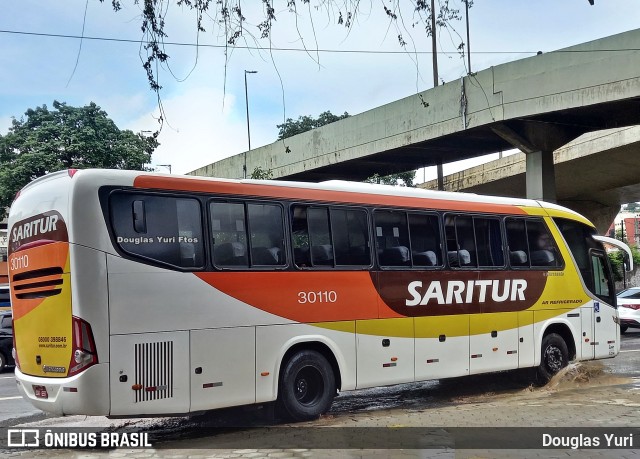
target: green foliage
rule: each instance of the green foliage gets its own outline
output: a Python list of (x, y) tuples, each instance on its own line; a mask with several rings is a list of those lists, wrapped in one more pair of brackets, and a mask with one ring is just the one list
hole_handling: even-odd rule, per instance
[(409, 187), (414, 187), (415, 171), (409, 171), (405, 172), (393, 174), (383, 176), (378, 175), (380, 174), (375, 174), (368, 178), (364, 181), (368, 183), (373, 183), (398, 186), (397, 185)]
[(296, 122), (289, 117), (283, 124), (277, 125), (278, 130), (279, 128), (278, 141), (307, 131), (326, 125), (351, 116), (346, 112), (342, 115), (334, 115), (329, 111), (325, 111), (316, 118), (309, 116), (300, 116)]
[[(624, 269), (624, 259), (625, 253), (621, 250), (616, 250), (618, 251), (609, 252), (608, 255), (611, 265), (615, 281), (622, 281), (623, 277)], [(640, 266), (640, 251), (634, 246), (630, 247), (632, 254), (634, 267)]]
[(265, 180), (269, 180), (273, 179), (273, 173), (271, 169), (263, 169), (259, 166), (256, 166), (251, 174), (250, 178), (252, 179)]
[(26, 110), (24, 117), (19, 120), (14, 119), (8, 133), (4, 136), (0, 135), (0, 218), (4, 218), (4, 209), (10, 205), (17, 191), (34, 179), (49, 173), (70, 168), (106, 168), (144, 170), (144, 165), (150, 163), (152, 153), (158, 145), (155, 135), (146, 137), (128, 130), (120, 130), (101, 108), (93, 102), (83, 107), (72, 107), (54, 100), (53, 111), (44, 106)]

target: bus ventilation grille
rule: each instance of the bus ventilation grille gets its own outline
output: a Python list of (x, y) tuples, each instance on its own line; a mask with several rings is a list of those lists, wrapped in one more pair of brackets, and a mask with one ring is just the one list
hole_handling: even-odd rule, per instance
[(173, 379), (174, 364), (173, 341), (165, 341), (161, 342), (141, 343), (135, 345), (135, 381), (142, 386), (141, 390), (136, 391), (136, 403), (145, 401), (165, 399), (173, 397)]
[(62, 292), (63, 278), (62, 280), (63, 269), (59, 267), (52, 267), (50, 268), (39, 269), (21, 273), (14, 275), (12, 279), (13, 289), (17, 299), (26, 299), (43, 298), (57, 295)]

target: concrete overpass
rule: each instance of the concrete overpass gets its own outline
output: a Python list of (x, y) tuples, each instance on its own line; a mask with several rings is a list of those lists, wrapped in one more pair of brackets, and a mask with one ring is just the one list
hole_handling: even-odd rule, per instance
[[(558, 203), (584, 214), (597, 226), (601, 234), (605, 233), (619, 211), (621, 204), (640, 201), (640, 126), (601, 131), (586, 134), (554, 152), (555, 174)], [(481, 194), (520, 197), (526, 197), (526, 155), (522, 153), (512, 155), (455, 173), (444, 177), (444, 188), (448, 191), (461, 191)], [(438, 189), (437, 180), (432, 180), (418, 186), (427, 189)]]
[(439, 164), (510, 149), (516, 147), (526, 153), (527, 172), (527, 196), (554, 201), (556, 197), (552, 152), (585, 133), (602, 129), (640, 124), (640, 29), (497, 66), (329, 125), (228, 158), (193, 171), (192, 175), (241, 178), (258, 166), (272, 171), (274, 178), (308, 181), (331, 179), (362, 180), (376, 173), (383, 175)]

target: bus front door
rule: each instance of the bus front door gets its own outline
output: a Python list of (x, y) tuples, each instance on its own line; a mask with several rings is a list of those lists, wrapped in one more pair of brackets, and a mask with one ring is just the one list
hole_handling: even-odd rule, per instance
[(593, 249), (590, 251), (591, 257), (591, 266), (593, 275), (594, 291), (598, 299), (593, 301), (593, 313), (594, 335), (593, 339), (594, 355), (595, 358), (604, 358), (616, 356), (619, 351), (619, 336), (617, 318), (617, 312), (615, 308), (615, 292), (609, 264), (605, 252)]

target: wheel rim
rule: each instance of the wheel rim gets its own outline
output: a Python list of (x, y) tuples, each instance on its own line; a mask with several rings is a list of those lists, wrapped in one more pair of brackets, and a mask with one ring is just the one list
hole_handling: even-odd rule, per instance
[(545, 352), (545, 363), (547, 367), (552, 373), (556, 373), (563, 367), (564, 361), (563, 357), (562, 352), (558, 347), (554, 346), (548, 346)]
[(298, 372), (294, 381), (294, 391), (296, 400), (302, 405), (308, 406), (313, 405), (321, 398), (324, 390), (324, 384), (322, 375), (316, 368), (309, 366), (303, 368)]

